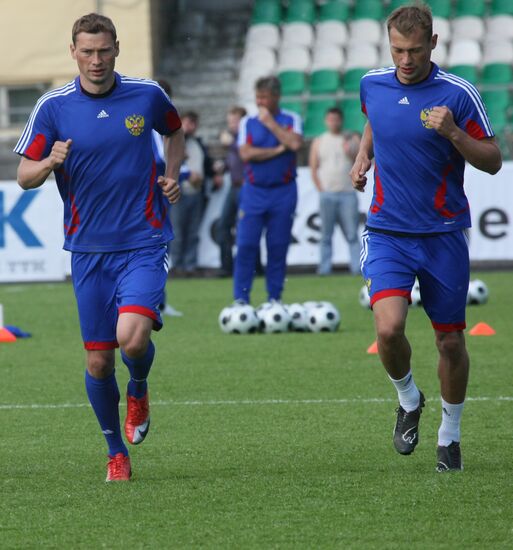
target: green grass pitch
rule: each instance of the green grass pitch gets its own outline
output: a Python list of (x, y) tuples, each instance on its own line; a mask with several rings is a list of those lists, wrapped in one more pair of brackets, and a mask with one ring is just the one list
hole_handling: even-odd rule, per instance
[[(330, 300), (340, 308), (343, 323), (337, 334), (224, 335), (217, 326), (218, 312), (231, 300), (230, 280), (176, 280), (169, 283), (169, 301), (186, 316), (166, 320), (166, 328), (154, 336), (158, 352), (150, 380), (152, 427), (146, 442), (131, 450), (134, 481), (124, 484), (105, 484), (106, 446), (87, 401), (83, 384), (84, 356), (71, 284), (3, 285), (0, 289), (0, 303), (4, 304), (5, 322), (32, 332), (34, 337), (11, 344), (0, 344), (0, 496), (0, 548), (381, 548), (513, 548), (513, 380), (511, 272), (472, 273), (485, 281), (490, 289), (489, 303), (468, 308), (468, 326), (484, 320), (498, 332), (494, 337), (466, 337), (471, 358), (471, 378), (463, 421), (464, 473), (438, 475), (434, 472), (436, 435), (440, 417), (434, 336), (422, 309), (410, 310), (407, 332), (413, 347), (413, 366), (417, 383), (428, 399), (421, 423), (421, 443), (413, 455), (405, 458), (394, 451), (391, 438), (396, 406), (395, 393), (376, 356), (365, 352), (374, 339), (372, 315), (357, 303), (362, 280), (351, 276), (289, 276), (284, 301)], [(263, 280), (255, 280), (254, 304), (264, 301)], [(118, 359), (118, 380), (123, 395), (128, 373)]]

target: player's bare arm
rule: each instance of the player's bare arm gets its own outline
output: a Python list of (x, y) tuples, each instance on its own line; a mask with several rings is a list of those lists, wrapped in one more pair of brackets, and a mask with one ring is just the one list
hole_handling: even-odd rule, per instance
[(480, 139), (475, 139), (459, 128), (454, 121), (452, 111), (446, 106), (436, 106), (430, 112), (428, 119), (428, 123), (441, 135), (449, 140), (468, 162), (478, 169), (493, 175), (499, 171), (502, 165), (502, 158), (500, 150), (493, 137)]
[(351, 135), (348, 139), (344, 141), (344, 151), (348, 158), (354, 161), (358, 153), (360, 145), (360, 139), (359, 135), (355, 133)]
[(303, 143), (302, 136), (281, 126), (277, 123), (269, 109), (260, 105), (258, 117), (260, 121), (265, 126), (273, 133), (280, 142), (282, 144), (289, 150), (296, 152), (300, 149)]
[(164, 194), (170, 203), (174, 204), (179, 200), (181, 192), (178, 182), (178, 174), (185, 155), (185, 143), (183, 130), (181, 128), (168, 136), (165, 141), (167, 162), (166, 163), (166, 172), (164, 177), (160, 176), (158, 179), (158, 183), (161, 187)]
[(262, 162), (273, 158), (285, 152), (288, 149), (281, 143), (277, 146), (268, 148), (256, 147), (249, 144), (245, 144), (239, 147), (239, 154), (243, 162)]
[(317, 138), (313, 140), (310, 150), (309, 157), (309, 166), (311, 174), (312, 180), (314, 184), (318, 191), (322, 191), (321, 183), (317, 173), (319, 166), (318, 145), (319, 143)]
[(18, 183), (24, 190), (37, 188), (44, 183), (51, 172), (59, 168), (68, 156), (72, 145), (72, 139), (65, 141), (55, 141), (49, 156), (39, 161), (32, 160), (22, 156), (19, 164), (17, 174), (17, 179)]
[(353, 187), (358, 191), (363, 192), (367, 182), (366, 172), (371, 168), (371, 161), (374, 155), (373, 150), (373, 139), (371, 125), (367, 122), (365, 126), (362, 138), (360, 143), (360, 147), (355, 159), (353, 166), (350, 172), (350, 176), (352, 180)]

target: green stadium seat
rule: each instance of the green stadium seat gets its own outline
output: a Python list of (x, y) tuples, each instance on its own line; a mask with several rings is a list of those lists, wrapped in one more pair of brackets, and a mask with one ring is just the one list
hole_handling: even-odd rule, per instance
[(341, 106), (344, 117), (344, 122), (343, 124), (344, 130), (354, 132), (363, 133), (363, 129), (367, 120), (361, 109), (361, 104), (359, 98), (347, 98), (342, 101)]
[(344, 114), (344, 119), (343, 126), (345, 131), (356, 132), (362, 135), (367, 120), (364, 114), (359, 110), (352, 110)]
[(323, 119), (327, 110), (331, 108), (336, 106), (336, 99), (326, 99), (324, 100), (312, 100), (307, 103), (306, 112), (306, 118), (317, 118), (319, 117)]
[(487, 114), (493, 129), (495, 133), (501, 133), (507, 127), (508, 123), (507, 113), (506, 109), (498, 107), (494, 107), (490, 108), (487, 107)]
[(392, 0), (388, 8), (388, 13), (390, 13), (396, 9), (402, 6), (407, 4), (411, 4), (411, 0)]
[(304, 104), (300, 101), (284, 101), (280, 102), (280, 109), (291, 111), (303, 116), (304, 108)]
[(368, 72), (368, 68), (354, 68), (347, 70), (343, 77), (343, 88), (345, 92), (359, 92), (360, 86), (360, 81), (364, 74)]
[(466, 65), (460, 64), (462, 65), (454, 65), (448, 68), (448, 72), (465, 79), (473, 84), (477, 84), (479, 77), (478, 70), (476, 66), (472, 65)]
[(315, 9), (315, 4), (313, 0), (292, 0), (287, 10), (286, 19), (287, 23), (297, 22), (314, 23), (316, 18)]
[(509, 91), (506, 89), (502, 89), (498, 90), (487, 90), (482, 92), (482, 98), (488, 110), (497, 109), (507, 110), (512, 103)]
[(481, 83), (485, 85), (504, 84), (509, 84), (513, 83), (513, 69), (510, 64), (502, 63), (491, 63), (484, 66), (482, 72)]
[(288, 71), (284, 71), (279, 74), (279, 79), (281, 83), (281, 92), (282, 96), (301, 95), (305, 91), (306, 85), (306, 76), (304, 72), (300, 71), (295, 71), (292, 70)]
[(319, 21), (330, 21), (332, 20), (345, 22), (349, 19), (350, 11), (349, 3), (345, 0), (332, 0), (320, 6)]
[(427, 0), (427, 3), (431, 8), (433, 16), (439, 17), (447, 19), (451, 17), (451, 13), (452, 9), (451, 0)]
[(491, 6), (491, 10), (490, 15), (513, 15), (513, 0), (493, 0)]
[(315, 113), (310, 115), (307, 115), (304, 126), (303, 130), (304, 136), (308, 139), (314, 138), (323, 133), (326, 129), (324, 121), (324, 113)]
[(346, 97), (341, 101), (340, 106), (341, 110), (345, 113), (348, 111), (353, 110), (361, 110), (361, 105), (359, 97), (355, 95), (347, 97)]
[(486, 7), (486, 0), (458, 0), (456, 6), (456, 10), (455, 17), (468, 16), (482, 17), (485, 15)]
[(337, 70), (325, 69), (321, 69), (312, 72), (310, 79), (310, 91), (312, 95), (336, 93), (340, 85), (340, 75)]
[(251, 21), (251, 24), (257, 24), (268, 23), (278, 25), (281, 21), (281, 4), (279, 0), (260, 0), (255, 3), (253, 10)]
[(370, 19), (379, 20), (383, 19), (384, 15), (383, 5), (381, 0), (358, 0), (355, 5), (355, 9), (353, 15), (353, 19)]

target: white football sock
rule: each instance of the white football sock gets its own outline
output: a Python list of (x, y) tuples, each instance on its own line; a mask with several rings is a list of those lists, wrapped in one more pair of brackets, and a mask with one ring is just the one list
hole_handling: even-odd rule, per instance
[(398, 395), (400, 405), (406, 412), (410, 412), (418, 408), (420, 403), (420, 393), (414, 381), (411, 369), (406, 376), (400, 380), (396, 380), (389, 376), (390, 379), (396, 388)]
[(458, 442), (460, 441), (460, 430), (461, 416), (463, 411), (464, 403), (456, 404), (451, 404), (447, 402), (441, 397), (442, 407), (442, 421), (438, 433), (438, 446), (449, 446), (453, 441)]

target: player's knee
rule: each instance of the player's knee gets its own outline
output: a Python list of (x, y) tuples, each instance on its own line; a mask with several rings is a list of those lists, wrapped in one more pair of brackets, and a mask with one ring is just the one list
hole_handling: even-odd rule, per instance
[(451, 359), (458, 359), (461, 355), (465, 353), (465, 345), (463, 333), (462, 331), (456, 331), (447, 333), (441, 332), (436, 332), (436, 345), (441, 356)]
[(131, 337), (126, 339), (124, 342), (120, 342), (120, 346), (122, 350), (128, 357), (133, 359), (138, 358), (144, 356), (148, 347), (149, 339), (141, 335), (132, 335)]
[(380, 342), (385, 344), (390, 343), (391, 345), (395, 342), (403, 338), (405, 333), (405, 326), (402, 320), (393, 321), (395, 320), (390, 320), (389, 322), (385, 323), (378, 324), (377, 329), (377, 335)]
[(113, 372), (114, 368), (114, 358), (113, 354), (97, 353), (89, 352), (87, 358), (87, 369), (89, 373), (93, 378), (102, 379), (107, 377)]

